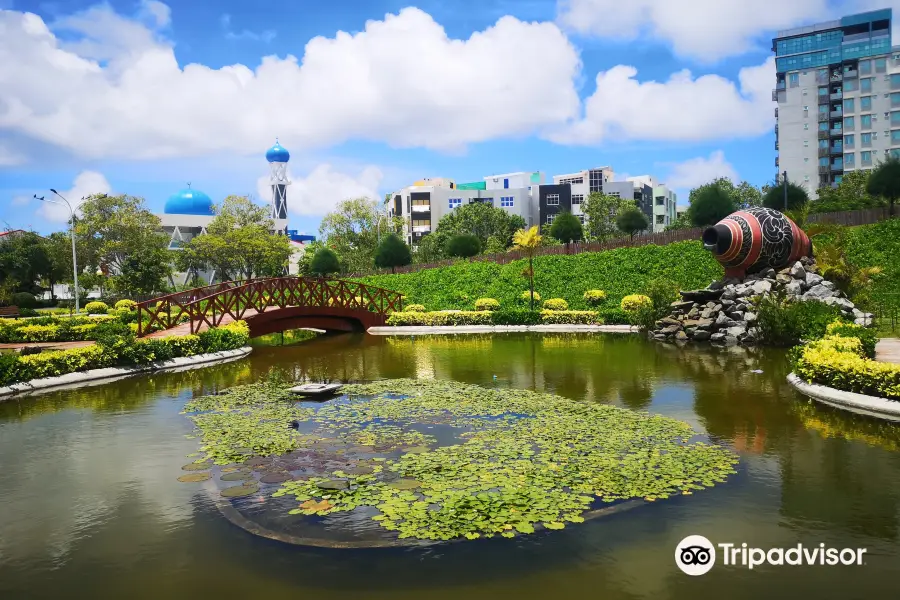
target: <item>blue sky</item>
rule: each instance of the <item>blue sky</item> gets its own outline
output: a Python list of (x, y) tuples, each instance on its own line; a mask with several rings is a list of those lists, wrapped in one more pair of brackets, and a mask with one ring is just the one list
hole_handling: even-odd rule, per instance
[(690, 188), (721, 174), (763, 185), (774, 176), (774, 71), (769, 44), (775, 30), (829, 19), (840, 14), (889, 6), (894, 2), (799, 0), (788, 3), (765, 0), (555, 0), (360, 1), (259, 3), (134, 0), (109, 2), (0, 0), (0, 65), (0, 113), (0, 226), (49, 232), (63, 227), (64, 212), (28, 199), (54, 188), (75, 200), (95, 191), (142, 195), (155, 212), (188, 181), (218, 201), (228, 194), (264, 194), (265, 152), (277, 136), (291, 152), (290, 225), (313, 234), (323, 213), (345, 196), (379, 196), (424, 177), (451, 177), (462, 183), (505, 171), (542, 170), (549, 176), (609, 164), (619, 176), (651, 174), (676, 188), (684, 205)]

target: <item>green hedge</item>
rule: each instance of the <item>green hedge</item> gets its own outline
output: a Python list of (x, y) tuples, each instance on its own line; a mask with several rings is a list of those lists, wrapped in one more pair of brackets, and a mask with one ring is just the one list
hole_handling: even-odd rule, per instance
[(97, 327), (103, 324), (115, 321), (116, 317), (103, 315), (94, 317), (64, 317), (48, 316), (29, 319), (0, 319), (0, 342), (5, 343), (38, 342), (57, 342), (94, 340)]
[(549, 310), (544, 309), (541, 313), (542, 323), (547, 324), (562, 324), (566, 325), (583, 324), (602, 324), (602, 320), (599, 319), (596, 311)]
[[(571, 255), (551, 255), (534, 257), (536, 302), (543, 298), (563, 298), (572, 310), (601, 309), (608, 307), (617, 307), (624, 296), (642, 291), (650, 280), (662, 277), (672, 280), (683, 289), (704, 287), (724, 274), (710, 252), (704, 250), (699, 242), (682, 242), (661, 246), (653, 245)], [(423, 304), (431, 310), (454, 309), (471, 309), (475, 300), (484, 297), (495, 298), (502, 307), (527, 306), (528, 281), (521, 275), (528, 262), (523, 259), (503, 265), (491, 262), (461, 261), (450, 266), (403, 274), (392, 274), (362, 277), (359, 281), (405, 294), (410, 303)], [(606, 300), (595, 306), (585, 300), (585, 291), (600, 289), (606, 292)]]
[(596, 311), (567, 311), (547, 310), (539, 311), (517, 310), (502, 310), (498, 311), (449, 311), (427, 312), (395, 312), (387, 319), (387, 324), (391, 326), (454, 326), (477, 325), (525, 325), (548, 324), (602, 324), (603, 322)]
[(884, 271), (874, 280), (871, 290), (871, 297), (875, 302), (900, 310), (900, 218), (894, 218), (875, 224), (851, 228), (847, 232), (847, 244), (846, 251), (849, 261), (856, 267), (865, 267), (880, 266)]
[(886, 398), (900, 401), (900, 365), (875, 361), (866, 357), (862, 341), (858, 338), (828, 335), (823, 338), (795, 348), (791, 351), (791, 360), (794, 373), (807, 382), (819, 384), (841, 390)]
[(113, 323), (100, 335), (97, 344), (83, 348), (42, 352), (38, 354), (24, 355), (13, 353), (0, 355), (0, 386), (33, 379), (63, 375), (69, 373), (113, 366), (142, 365), (151, 362), (239, 348), (247, 345), (249, 341), (249, 329), (245, 322), (239, 321), (218, 328), (211, 329), (198, 335), (174, 336), (136, 341), (127, 324)]

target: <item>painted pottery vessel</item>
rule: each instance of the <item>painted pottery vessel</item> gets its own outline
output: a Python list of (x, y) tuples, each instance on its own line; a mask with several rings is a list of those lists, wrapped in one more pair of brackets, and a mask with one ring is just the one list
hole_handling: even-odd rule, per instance
[(755, 273), (770, 267), (777, 269), (784, 268), (804, 256), (812, 256), (812, 248), (809, 238), (793, 221), (779, 211), (765, 208), (751, 208), (733, 213), (702, 233), (702, 241), (705, 248), (713, 253), (718, 261), (725, 267), (727, 277), (742, 277), (748, 273)]

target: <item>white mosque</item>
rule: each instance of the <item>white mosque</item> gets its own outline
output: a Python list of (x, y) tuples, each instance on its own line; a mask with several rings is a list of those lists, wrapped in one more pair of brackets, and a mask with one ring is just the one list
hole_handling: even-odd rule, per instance
[[(163, 231), (170, 237), (169, 248), (173, 250), (180, 249), (193, 238), (206, 232), (206, 228), (215, 216), (215, 205), (211, 198), (203, 192), (192, 188), (190, 182), (187, 188), (169, 197), (165, 204), (163, 213), (158, 215)], [(287, 187), (290, 183), (287, 174), (287, 165), (291, 155), (276, 139), (276, 143), (265, 154), (270, 167), (271, 198), (269, 202), (273, 221), (272, 235), (289, 235), (295, 250), (290, 267), (290, 273), (296, 274), (298, 261), (307, 244), (315, 240), (314, 236), (300, 234), (288, 228)], [(189, 273), (177, 273), (172, 281), (173, 285), (184, 285), (194, 274)], [(196, 274), (209, 283), (216, 275), (211, 272)]]

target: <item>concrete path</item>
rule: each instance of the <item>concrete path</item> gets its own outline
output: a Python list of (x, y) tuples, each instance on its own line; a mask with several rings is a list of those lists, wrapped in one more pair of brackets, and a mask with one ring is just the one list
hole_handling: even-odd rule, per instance
[(883, 362), (888, 362), (900, 364), (900, 339), (896, 338), (884, 338), (879, 341), (876, 346), (876, 360)]

